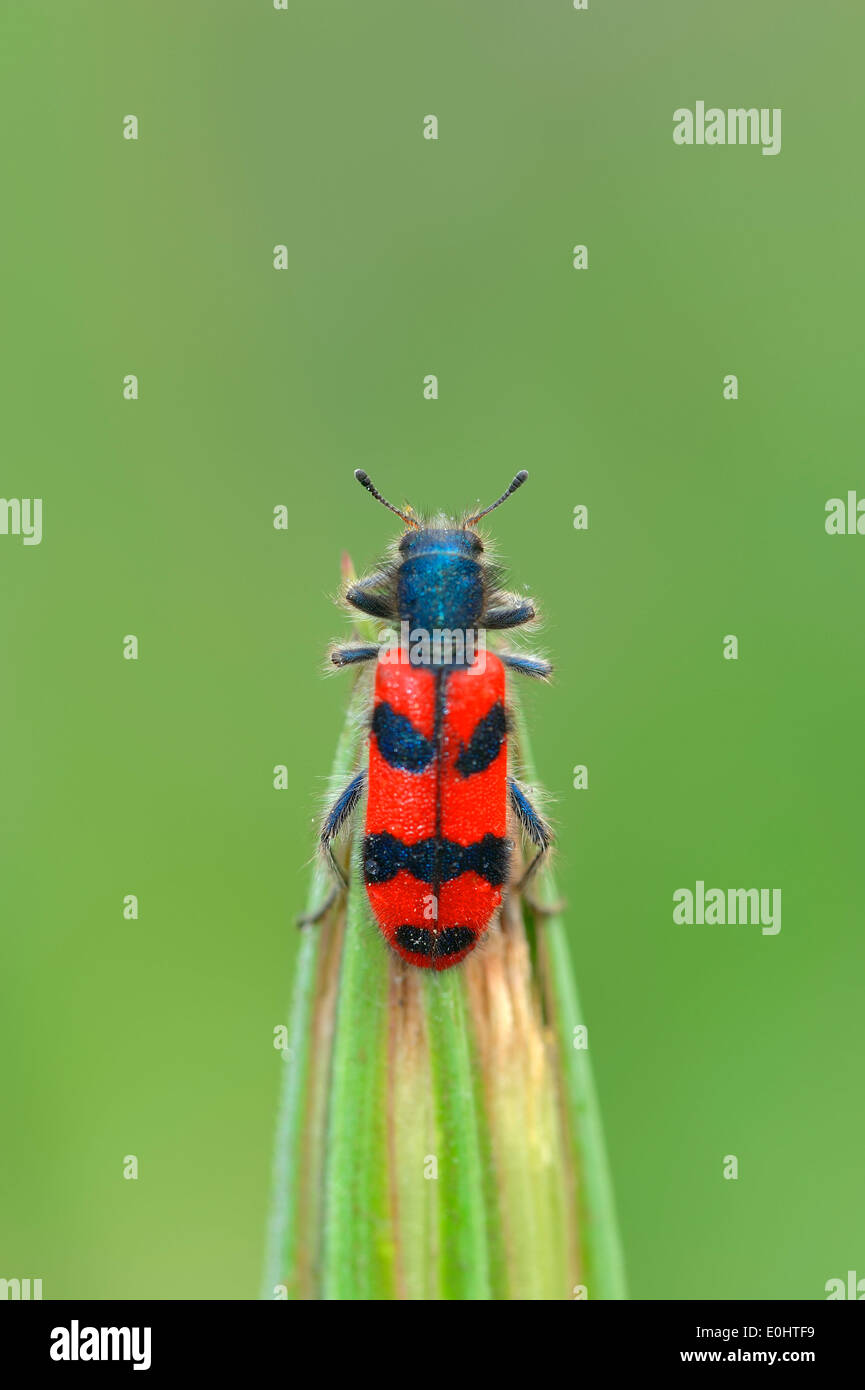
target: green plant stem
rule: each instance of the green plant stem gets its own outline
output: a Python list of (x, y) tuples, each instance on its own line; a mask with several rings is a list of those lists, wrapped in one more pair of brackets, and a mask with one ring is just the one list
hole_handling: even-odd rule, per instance
[[(317, 924), (301, 929), (289, 1018), (289, 1052), (284, 1061), (275, 1142), (272, 1193), (262, 1298), (273, 1299), (275, 1286), (286, 1283), (289, 1299), (301, 1296), (296, 1277), (299, 1250), (304, 1228), (300, 1208), (301, 1165), (297, 1159), (301, 1151), (308, 1089), (316, 984), (318, 978), (321, 934)], [(360, 712), (364, 699), (356, 681), (330, 773), (334, 786), (347, 781), (355, 764), (362, 735)], [(306, 909), (308, 915), (319, 909), (332, 887), (332, 876), (317, 857), (311, 876)]]
[(425, 980), (434, 1109), (437, 1137), (439, 1220), (439, 1297), (448, 1300), (485, 1300), (491, 1298), (486, 1223), (486, 1209), (481, 1152), (478, 1137), (478, 1114), (475, 1103), (476, 1087), (472, 1072), (470, 1043), (466, 1025), (464, 982), (457, 972), (439, 973), (429, 972)]
[[(389, 1200), (387, 1137), (387, 1056), (388, 984), (386, 955), (367, 911), (360, 870), (360, 843), (356, 844), (343, 950), (331, 1082), (326, 1153), (322, 1285), (324, 1298), (375, 1300), (394, 1298), (396, 1285), (395, 1254)], [(368, 1239), (358, 1239), (358, 1232), (367, 1229)]]

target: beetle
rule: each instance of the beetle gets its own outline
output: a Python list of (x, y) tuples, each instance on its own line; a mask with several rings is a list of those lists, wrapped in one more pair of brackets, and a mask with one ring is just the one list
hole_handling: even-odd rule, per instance
[[(361, 871), (372, 911), (385, 940), (409, 965), (441, 971), (459, 963), (475, 948), (499, 907), (509, 879), (513, 843), (508, 826), (520, 831), (535, 852), (515, 890), (522, 891), (552, 844), (552, 831), (508, 766), (510, 724), (506, 696), (506, 672), (547, 680), (553, 668), (539, 657), (486, 649), (485, 632), (518, 628), (536, 617), (533, 601), (501, 591), (498, 569), (490, 563), (475, 525), (526, 483), (528, 471), (520, 470), (504, 493), (491, 505), (458, 521), (445, 517), (423, 522), (409, 506), (401, 511), (380, 494), (364, 469), (354, 476), (373, 497), (402, 520), (406, 529), (391, 554), (372, 576), (350, 584), (344, 593), (345, 603), (366, 616), (399, 626), (399, 637), (389, 646), (354, 643), (333, 648), (330, 659), (337, 668), (376, 665), (366, 764), (341, 791), (323, 819), (319, 842), (344, 890), (349, 885), (332, 847), (367, 796)], [(339, 887), (315, 917), (318, 921), (333, 901)]]

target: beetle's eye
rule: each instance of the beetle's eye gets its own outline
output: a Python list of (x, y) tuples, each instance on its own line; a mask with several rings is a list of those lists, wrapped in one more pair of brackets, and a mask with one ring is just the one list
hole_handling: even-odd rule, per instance
[(483, 545), (480, 539), (477, 535), (472, 535), (471, 540), (471, 548), (474, 553), (480, 553), (483, 549)]

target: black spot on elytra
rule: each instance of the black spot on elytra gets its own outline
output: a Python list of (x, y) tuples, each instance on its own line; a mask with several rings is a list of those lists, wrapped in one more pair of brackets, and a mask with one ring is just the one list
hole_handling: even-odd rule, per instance
[(457, 926), (442, 929), (437, 939), (435, 953), (436, 957), (445, 957), (457, 954), (474, 943), (477, 933), (469, 927)]
[(458, 954), (474, 943), (477, 934), (475, 930), (467, 927), (447, 927), (436, 933), (428, 928), (406, 925), (397, 928), (394, 934), (394, 939), (398, 945), (408, 952), (428, 958), (445, 958)]
[(398, 926), (394, 934), (394, 939), (404, 950), (427, 958), (433, 954), (434, 940), (434, 935), (431, 929), (407, 925)]
[(464, 777), (483, 771), (491, 765), (497, 757), (507, 732), (506, 717), (502, 702), (496, 702), (489, 711), (477, 724), (468, 743), (462, 747), (455, 763), (456, 770)]
[(386, 832), (366, 836), (363, 843), (363, 873), (366, 884), (377, 884), (391, 881), (402, 868), (421, 882), (432, 884), (435, 873), (438, 882), (450, 881), (469, 871), (475, 872), (492, 886), (500, 886), (507, 878), (511, 843), (505, 838), (488, 833), (472, 844), (463, 846), (456, 842), (433, 837), (408, 845)]
[(390, 765), (411, 772), (422, 772), (434, 758), (434, 744), (416, 729), (408, 718), (394, 711), (387, 702), (380, 702), (375, 709), (372, 722), (372, 731), (376, 736), (379, 752)]

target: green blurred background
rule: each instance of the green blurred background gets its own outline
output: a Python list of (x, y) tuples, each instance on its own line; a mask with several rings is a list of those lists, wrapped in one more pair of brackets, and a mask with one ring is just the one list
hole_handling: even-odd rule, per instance
[[(258, 1293), (279, 1069), (271, 1029), (283, 1019), (317, 813), (346, 697), (346, 681), (320, 675), (326, 641), (346, 629), (331, 603), (343, 547), (366, 569), (396, 529), (350, 477), (362, 465), (393, 499), (436, 508), (490, 501), (524, 465), (532, 481), (490, 524), (516, 584), (539, 596), (557, 684), (527, 693), (539, 769), (554, 798), (559, 857), (634, 1295), (653, 1298), (824, 1297), (825, 1280), (865, 1266), (863, 1155), (862, 539), (824, 534), (824, 502), (865, 484), (861, 458), (861, 55), (865, 24), (850, 2), (609, 3), (374, 0), (272, 8), (271, 0), (10, 2), (3, 10), (4, 246), (3, 495), (44, 498), (43, 544), (1, 536), (3, 909), (0, 1277), (42, 1277), (45, 1297), (247, 1298)], [(672, 112), (695, 103), (783, 108), (783, 152), (675, 147)], [(712, 886), (782, 888), (783, 930), (673, 926), (672, 892), (701, 878)], [(291, 790), (272, 789), (276, 763), (291, 765)], [(589, 245), (589, 271), (571, 269), (573, 244)], [(739, 375), (740, 400), (722, 400), (722, 376)], [(739, 636), (739, 662), (721, 659), (724, 634)], [(572, 790), (573, 764), (589, 765), (589, 790)], [(126, 633), (140, 637), (138, 663), (121, 659)], [(123, 1155), (139, 1156), (139, 1181), (122, 1180)], [(273, 530), (273, 507), (291, 506), (290, 530)], [(140, 895), (140, 920), (122, 919), (126, 893)], [(140, 400), (121, 398), (126, 373), (140, 377)], [(425, 114), (440, 119), (438, 143), (421, 138)], [(575, 504), (589, 505), (589, 531), (572, 529)], [(139, 141), (121, 138), (124, 115), (140, 118)], [(439, 375), (439, 401), (422, 399), (426, 374)], [(739, 1181), (721, 1178), (727, 1153), (739, 1156)], [(288, 245), (289, 270), (272, 269), (275, 244)]]

